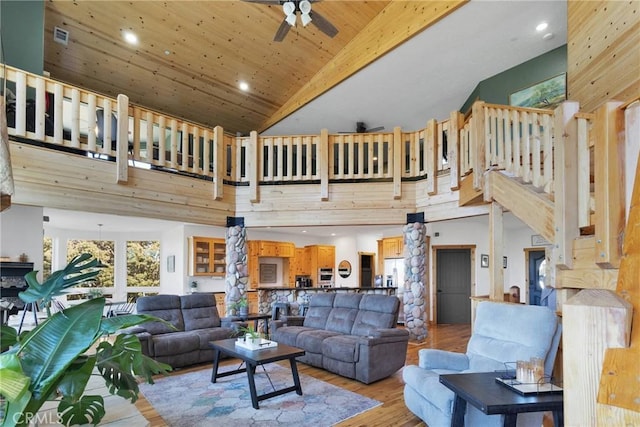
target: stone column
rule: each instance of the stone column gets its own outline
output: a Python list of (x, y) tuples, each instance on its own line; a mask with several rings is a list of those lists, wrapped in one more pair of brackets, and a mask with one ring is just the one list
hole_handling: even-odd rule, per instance
[(409, 332), (411, 340), (422, 340), (427, 338), (425, 285), (426, 277), (426, 227), (424, 223), (424, 214), (408, 214), (408, 223), (403, 227), (404, 243), (405, 248), (404, 253), (405, 274), (403, 299), (405, 319), (405, 326)]
[(225, 301), (226, 311), (225, 316), (229, 316), (233, 314), (230, 307), (237, 301), (246, 295), (248, 288), (248, 270), (247, 265), (248, 257), (247, 253), (248, 249), (246, 242), (246, 230), (243, 217), (227, 217), (227, 226), (225, 238), (226, 244), (226, 267), (225, 290)]

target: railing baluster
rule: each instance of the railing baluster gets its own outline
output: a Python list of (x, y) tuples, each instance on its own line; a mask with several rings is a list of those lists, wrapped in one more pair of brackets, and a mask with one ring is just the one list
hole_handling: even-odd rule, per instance
[(541, 180), (541, 149), (540, 128), (539, 117), (537, 113), (532, 113), (532, 119), (531, 123), (532, 129), (531, 145), (532, 153), (532, 162), (531, 166), (532, 170), (532, 182), (535, 187), (539, 187), (542, 185)]
[[(92, 152), (96, 152), (96, 126), (91, 123), (92, 122), (87, 121), (88, 125), (87, 132), (87, 147), (88, 151)], [(97, 97), (93, 94), (89, 94), (87, 101), (87, 113), (89, 116), (96, 117), (97, 105)]]
[[(153, 137), (153, 114), (151, 111), (147, 111), (146, 116), (146, 153), (145, 160), (151, 164), (153, 157), (154, 138)], [(137, 147), (134, 140), (134, 151), (140, 159), (141, 155), (140, 149), (141, 151), (140, 137), (137, 141)]]
[(36, 139), (40, 140), (44, 140), (45, 134), (46, 95), (45, 90), (45, 80), (41, 79), (36, 79), (35, 83), (36, 87), (35, 124), (35, 135)]
[(549, 114), (544, 114), (542, 118), (543, 134), (542, 132), (543, 155), (543, 177), (544, 191), (549, 194), (551, 194), (553, 189), (553, 152), (552, 125), (553, 121), (551, 120), (552, 116)]
[[(211, 160), (210, 159), (211, 155), (210, 146), (210, 138), (211, 140), (210, 130), (206, 127), (203, 134), (203, 146), (202, 169), (202, 175), (206, 176), (210, 176), (210, 164)], [(162, 128), (160, 128), (159, 145), (160, 146), (162, 142)]]
[(529, 114), (525, 112), (522, 116), (523, 133), (522, 144), (522, 177), (525, 183), (531, 183), (531, 134), (530, 129), (531, 123), (529, 118)]
[[(159, 118), (159, 129), (158, 154), (158, 163), (161, 167), (166, 165), (166, 122), (165, 118), (162, 114)], [(152, 159), (154, 155), (152, 154)], [(152, 149), (152, 153), (153, 153), (153, 148)]]
[(176, 119), (171, 119), (171, 142), (170, 146), (171, 154), (170, 160), (171, 159), (170, 167), (173, 169), (178, 169), (178, 125)]
[[(200, 150), (201, 146), (200, 139), (200, 130), (198, 126), (193, 126), (192, 130), (193, 134), (193, 144), (192, 167), (192, 172), (195, 174), (199, 174), (200, 170), (201, 170), (200, 165)], [(153, 141), (153, 131), (151, 135)]]

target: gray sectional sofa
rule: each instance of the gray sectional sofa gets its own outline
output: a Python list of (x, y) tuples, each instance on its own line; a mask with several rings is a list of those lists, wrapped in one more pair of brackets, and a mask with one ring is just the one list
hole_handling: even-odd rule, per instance
[(271, 338), (280, 343), (304, 349), (306, 354), (296, 360), (368, 384), (389, 376), (404, 366), (409, 336), (408, 330), (396, 328), (400, 303), (396, 296), (326, 292), (313, 295), (305, 317), (289, 316), (271, 322)]
[(239, 323), (220, 318), (216, 305), (215, 296), (210, 293), (197, 293), (190, 295), (157, 295), (138, 298), (136, 304), (137, 313), (153, 315), (166, 321), (173, 325), (175, 330), (161, 322), (150, 322), (127, 329), (125, 332), (135, 334), (141, 341), (143, 354), (170, 365), (175, 368), (201, 363), (213, 361), (214, 352), (208, 345), (209, 341), (231, 338), (237, 334)]

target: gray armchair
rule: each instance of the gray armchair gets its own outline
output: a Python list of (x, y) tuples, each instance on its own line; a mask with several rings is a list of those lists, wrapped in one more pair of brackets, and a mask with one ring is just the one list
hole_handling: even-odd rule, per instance
[[(439, 374), (473, 372), (488, 372), (505, 369), (505, 362), (514, 362), (518, 360), (528, 360), (532, 357), (539, 357), (545, 359), (545, 375), (551, 375), (561, 335), (561, 327), (554, 312), (546, 307), (490, 302), (479, 303), (476, 312), (473, 333), (469, 341), (466, 354), (430, 349), (419, 350), (419, 365), (406, 366), (403, 371), (405, 405), (416, 415), (431, 427), (450, 426), (453, 407), (454, 393), (439, 382)], [(464, 425), (475, 426), (502, 426), (502, 415), (487, 416), (471, 405), (467, 405)], [(518, 426), (527, 425), (540, 426), (542, 422), (542, 413), (530, 413), (518, 415)]]

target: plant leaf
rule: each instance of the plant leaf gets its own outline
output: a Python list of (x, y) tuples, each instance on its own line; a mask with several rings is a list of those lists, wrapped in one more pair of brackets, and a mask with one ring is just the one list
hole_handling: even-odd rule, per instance
[(18, 400), (28, 389), (30, 382), (30, 378), (23, 373), (19, 360), (15, 354), (2, 354), (0, 357), (0, 377), (3, 381), (0, 381), (0, 395), (4, 396), (9, 402)]
[(32, 380), (31, 390), (38, 399), (45, 398), (50, 394), (52, 385), (60, 379), (69, 365), (81, 354), (85, 352), (97, 339), (104, 305), (104, 299), (100, 298), (87, 301), (57, 313), (41, 324), (28, 335), (20, 345), (19, 355), (22, 359), (22, 365), (25, 372)]
[(84, 391), (92, 373), (96, 360), (95, 355), (89, 357), (81, 356), (68, 367), (62, 379), (57, 386), (58, 391), (65, 397), (74, 401), (79, 399)]
[(17, 343), (18, 338), (17, 331), (12, 327), (6, 325), (2, 325), (0, 329), (0, 352), (4, 352)]
[(97, 259), (91, 259), (92, 254), (84, 253), (72, 259), (66, 267), (53, 273), (41, 284), (37, 282), (37, 271), (28, 272), (25, 278), (28, 285), (27, 290), (19, 293), (19, 297), (26, 303), (41, 301), (46, 305), (50, 303), (53, 297), (63, 295), (65, 289), (72, 287), (84, 282), (92, 279), (100, 273), (96, 268), (97, 264)]
[(178, 330), (175, 326), (169, 322), (157, 317), (145, 314), (127, 314), (129, 315), (116, 316), (103, 319), (101, 325), (101, 334), (114, 334), (119, 330), (150, 321), (157, 321), (165, 324), (173, 329)]
[(65, 425), (79, 425), (92, 424), (95, 426), (101, 421), (105, 414), (104, 400), (102, 396), (96, 395), (87, 395), (82, 397), (79, 401), (75, 401), (65, 398), (61, 400), (58, 406), (58, 411), (61, 421)]

